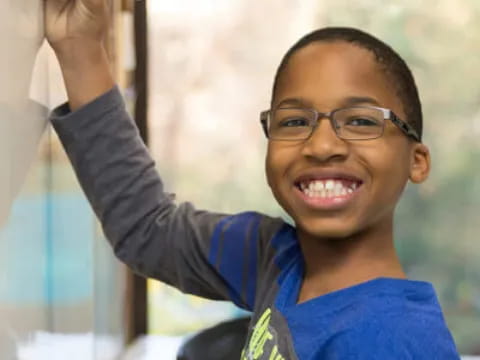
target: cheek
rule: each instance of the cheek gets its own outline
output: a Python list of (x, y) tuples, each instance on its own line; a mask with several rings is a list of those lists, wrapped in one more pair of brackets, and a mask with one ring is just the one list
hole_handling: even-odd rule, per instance
[(274, 143), (270, 142), (267, 149), (266, 162), (266, 170), (267, 180), (270, 187), (274, 187), (279, 185), (279, 181), (284, 177), (289, 167), (293, 164), (295, 160), (295, 156), (294, 152), (291, 147), (283, 146), (279, 143)]
[(289, 187), (289, 183), (288, 178), (289, 174), (289, 170), (295, 163), (295, 152), (290, 148), (283, 146), (280, 144), (275, 143), (268, 146), (265, 163), (267, 182), (273, 195), (277, 202), (287, 213), (292, 214), (288, 199)]
[(379, 201), (383, 203), (396, 203), (404, 188), (409, 177), (409, 167), (410, 163), (407, 152), (401, 151), (397, 151), (399, 147), (390, 146), (383, 149), (380, 149), (370, 156), (370, 161), (372, 172), (374, 191), (380, 195)]
[(270, 187), (274, 187), (275, 181), (275, 173), (279, 170), (277, 170), (279, 166), (278, 161), (276, 157), (276, 153), (274, 149), (271, 144), (269, 144), (267, 150), (266, 158), (265, 163), (265, 171), (267, 179), (267, 182)]

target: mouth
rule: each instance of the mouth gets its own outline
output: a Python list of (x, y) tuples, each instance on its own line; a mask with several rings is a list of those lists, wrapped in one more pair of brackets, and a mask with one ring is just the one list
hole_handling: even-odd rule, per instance
[(354, 200), (363, 185), (363, 181), (354, 177), (336, 177), (313, 178), (301, 178), (294, 183), (297, 193), (300, 198), (307, 206), (319, 209), (324, 209), (329, 210), (341, 208)]

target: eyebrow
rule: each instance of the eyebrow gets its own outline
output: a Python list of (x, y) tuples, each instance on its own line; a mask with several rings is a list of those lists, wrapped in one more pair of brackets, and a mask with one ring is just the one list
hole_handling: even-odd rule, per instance
[(371, 104), (376, 106), (380, 106), (380, 103), (375, 98), (367, 96), (363, 97), (351, 96), (353, 97), (348, 97), (344, 99), (343, 104), (346, 105), (350, 106), (364, 104)]
[(305, 107), (312, 107), (312, 103), (307, 100), (303, 98), (286, 98), (288, 99), (283, 99), (276, 107), (278, 108), (282, 106), (289, 105)]
[[(379, 102), (375, 98), (366, 96), (350, 96), (343, 99), (340, 107), (345, 107), (358, 105), (365, 104), (369, 104), (377, 106), (381, 106)], [(281, 101), (276, 107), (278, 108), (282, 106), (288, 105), (306, 107), (313, 108), (312, 103), (306, 99), (302, 98), (288, 98)]]

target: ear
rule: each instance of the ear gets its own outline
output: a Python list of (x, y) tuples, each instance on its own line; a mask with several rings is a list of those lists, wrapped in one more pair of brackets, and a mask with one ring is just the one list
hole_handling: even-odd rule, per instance
[(430, 154), (429, 150), (427, 146), (421, 143), (415, 143), (412, 148), (410, 170), (410, 174), (409, 179), (414, 183), (421, 183), (425, 181), (428, 177), (430, 172), (431, 166), (431, 161)]

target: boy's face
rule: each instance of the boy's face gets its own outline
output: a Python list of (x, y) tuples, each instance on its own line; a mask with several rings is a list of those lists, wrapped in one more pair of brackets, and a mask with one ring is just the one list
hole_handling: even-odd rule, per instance
[[(377, 139), (357, 141), (346, 141), (337, 137), (328, 119), (323, 118), (309, 139), (304, 141), (269, 141), (266, 162), (267, 180), (276, 199), (294, 220), (300, 232), (316, 237), (329, 238), (345, 238), (374, 227), (390, 231), (395, 206), (409, 178), (414, 182), (421, 182), (429, 175), (429, 150), (422, 144), (412, 142), (393, 124), (387, 119), (383, 136)], [(311, 44), (295, 53), (281, 75), (273, 104), (274, 108), (280, 105), (313, 108), (321, 112), (328, 112), (334, 109), (352, 105), (352, 98), (372, 98), (375, 102), (366, 101), (356, 105), (370, 105), (392, 109), (401, 119), (406, 120), (405, 113), (393, 86), (375, 60), (374, 55), (367, 50), (345, 42), (321, 42)], [(288, 99), (298, 99), (302, 103), (286, 101)]]

